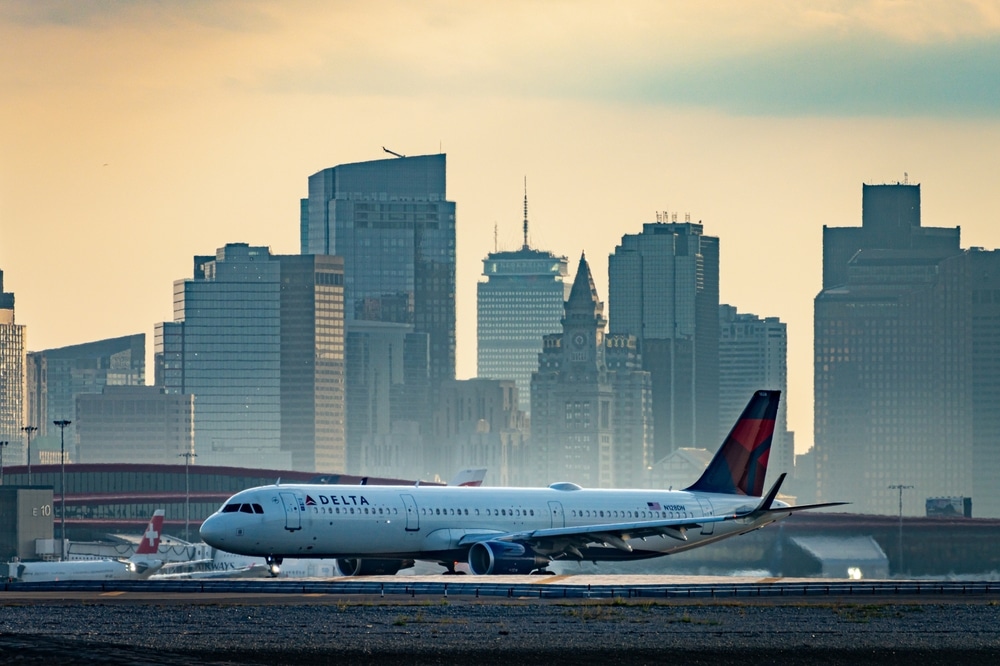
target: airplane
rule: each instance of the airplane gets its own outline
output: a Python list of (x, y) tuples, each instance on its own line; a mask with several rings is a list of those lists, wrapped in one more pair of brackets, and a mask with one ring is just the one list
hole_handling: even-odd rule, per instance
[(464, 560), (475, 575), (549, 573), (545, 567), (554, 561), (617, 561), (650, 558), (687, 550), (759, 529), (799, 511), (842, 505), (838, 502), (791, 506), (775, 498), (786, 475), (782, 474), (766, 494), (762, 491), (781, 391), (760, 389), (753, 396), (701, 477), (686, 490), (584, 489), (571, 482), (557, 482), (545, 488), (454, 488), (446, 486), (366, 486), (279, 484), (251, 488), (235, 494), (201, 524), (200, 535), (207, 544), (232, 553), (263, 557), (275, 576), (285, 558), (336, 558), (343, 575), (395, 574), (411, 560), (436, 562), (455, 574), (455, 564)]
[(11, 563), (12, 578), (19, 582), (44, 582), (90, 580), (137, 580), (146, 579), (164, 566), (164, 561), (157, 557), (165, 511), (160, 509), (155, 511), (144, 531), (142, 539), (133, 556), (127, 559), (95, 559), (49, 562), (25, 562)]

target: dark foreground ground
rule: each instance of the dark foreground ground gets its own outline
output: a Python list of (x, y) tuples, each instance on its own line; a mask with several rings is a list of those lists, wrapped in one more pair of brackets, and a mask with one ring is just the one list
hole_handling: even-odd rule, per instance
[(430, 602), (317, 598), (273, 600), (201, 599), (191, 594), (182, 599), (6, 599), (0, 594), (0, 664), (271, 664), (485, 664), (664, 664), (880, 664), (1000, 664), (1000, 608), (995, 601), (943, 603), (855, 603), (683, 605), (616, 601), (587, 602), (487, 601), (455, 598)]

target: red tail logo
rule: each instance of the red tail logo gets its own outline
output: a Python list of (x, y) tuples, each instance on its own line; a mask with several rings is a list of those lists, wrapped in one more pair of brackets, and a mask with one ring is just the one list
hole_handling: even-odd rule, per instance
[(164, 517), (164, 510), (160, 509), (155, 511), (147, 526), (140, 543), (136, 551), (136, 555), (148, 555), (157, 553), (160, 542), (161, 535)]

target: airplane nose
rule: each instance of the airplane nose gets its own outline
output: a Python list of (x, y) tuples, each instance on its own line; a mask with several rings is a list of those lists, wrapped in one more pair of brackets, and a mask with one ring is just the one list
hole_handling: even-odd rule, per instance
[(202, 524), (199, 530), (199, 534), (204, 542), (209, 545), (218, 548), (224, 542), (222, 526), (218, 517), (214, 515), (207, 518)]

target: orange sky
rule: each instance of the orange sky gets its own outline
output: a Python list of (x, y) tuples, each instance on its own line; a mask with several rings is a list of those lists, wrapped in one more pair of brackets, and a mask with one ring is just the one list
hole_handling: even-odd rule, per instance
[(721, 295), (742, 311), (780, 318), (789, 325), (789, 419), (800, 453), (812, 444), (812, 300), (820, 288), (821, 226), (859, 225), (862, 183), (908, 181), (922, 184), (924, 225), (962, 227), (963, 246), (1000, 247), (1000, 118), (1000, 11), (996, 2), (714, 2), (568, 2), (245, 2), (236, 0), (95, 2), (7, 2), (0, 6), (0, 263), (32, 351), (145, 331), (151, 354), (153, 323), (172, 319), (172, 281), (191, 277), (192, 258), (233, 241), (269, 245), (274, 253), (298, 253), (298, 203), (311, 173), (336, 164), (383, 158), (382, 145), (408, 155), (445, 151), (448, 155), (448, 197), (458, 204), (458, 376), (475, 375), (475, 285), (498, 226), (500, 249), (519, 246), (523, 179), (528, 178), (532, 245), (577, 259), (585, 250), (603, 299), (607, 298), (607, 258), (624, 233), (637, 233), (662, 210), (686, 214), (722, 241)]

